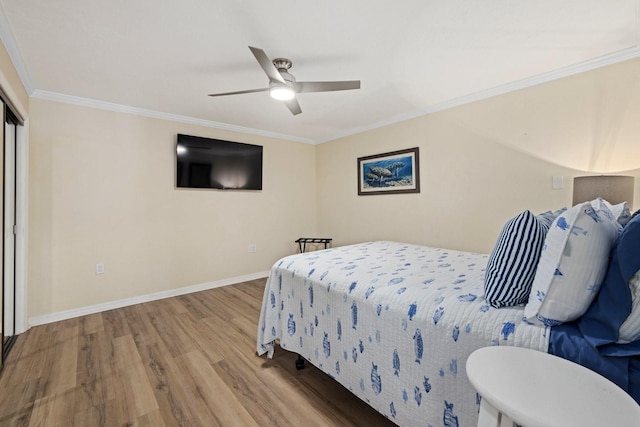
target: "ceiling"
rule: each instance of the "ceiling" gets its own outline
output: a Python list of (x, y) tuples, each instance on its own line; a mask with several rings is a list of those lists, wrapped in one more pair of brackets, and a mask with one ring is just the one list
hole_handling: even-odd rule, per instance
[[(318, 143), (620, 61), (640, 55), (639, 0), (536, 0), (524, 1), (502, 0), (352, 0), (348, 1), (254, 0), (223, 1), (219, 0), (110, 0), (0, 0), (0, 35), (31, 96), (156, 116), (310, 143)], [(299, 80), (361, 80), (361, 90), (326, 93), (306, 93), (297, 95), (303, 113), (295, 116), (265, 92), (213, 98), (206, 94), (267, 87), (268, 80), (247, 46), (261, 47), (270, 58), (285, 57), (293, 61), (291, 72)]]

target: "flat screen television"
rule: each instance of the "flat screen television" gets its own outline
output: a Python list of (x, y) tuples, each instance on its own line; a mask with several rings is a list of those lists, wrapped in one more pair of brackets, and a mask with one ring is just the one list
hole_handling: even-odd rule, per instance
[(263, 152), (263, 146), (181, 134), (178, 134), (176, 148), (176, 186), (182, 188), (203, 188), (227, 190), (262, 190)]

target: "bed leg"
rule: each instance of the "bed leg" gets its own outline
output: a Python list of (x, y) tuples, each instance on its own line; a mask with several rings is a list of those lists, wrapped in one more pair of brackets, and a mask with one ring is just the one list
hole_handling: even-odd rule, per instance
[(299, 354), (295, 364), (297, 370), (301, 370), (304, 369), (305, 365), (305, 360)]

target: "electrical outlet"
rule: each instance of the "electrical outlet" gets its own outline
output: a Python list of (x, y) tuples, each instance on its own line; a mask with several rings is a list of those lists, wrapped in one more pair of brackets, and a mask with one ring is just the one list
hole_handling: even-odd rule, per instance
[(96, 275), (101, 275), (105, 273), (105, 264), (102, 262), (100, 262), (96, 264)]
[(249, 253), (253, 253), (257, 252), (257, 245), (254, 243), (250, 243), (248, 247), (248, 251)]

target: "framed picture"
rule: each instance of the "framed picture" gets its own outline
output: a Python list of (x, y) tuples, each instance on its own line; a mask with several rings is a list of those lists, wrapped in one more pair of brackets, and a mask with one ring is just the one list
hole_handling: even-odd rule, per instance
[(358, 195), (390, 194), (403, 193), (420, 193), (419, 166), (419, 147), (414, 148), (408, 149), (374, 155), (358, 158)]

